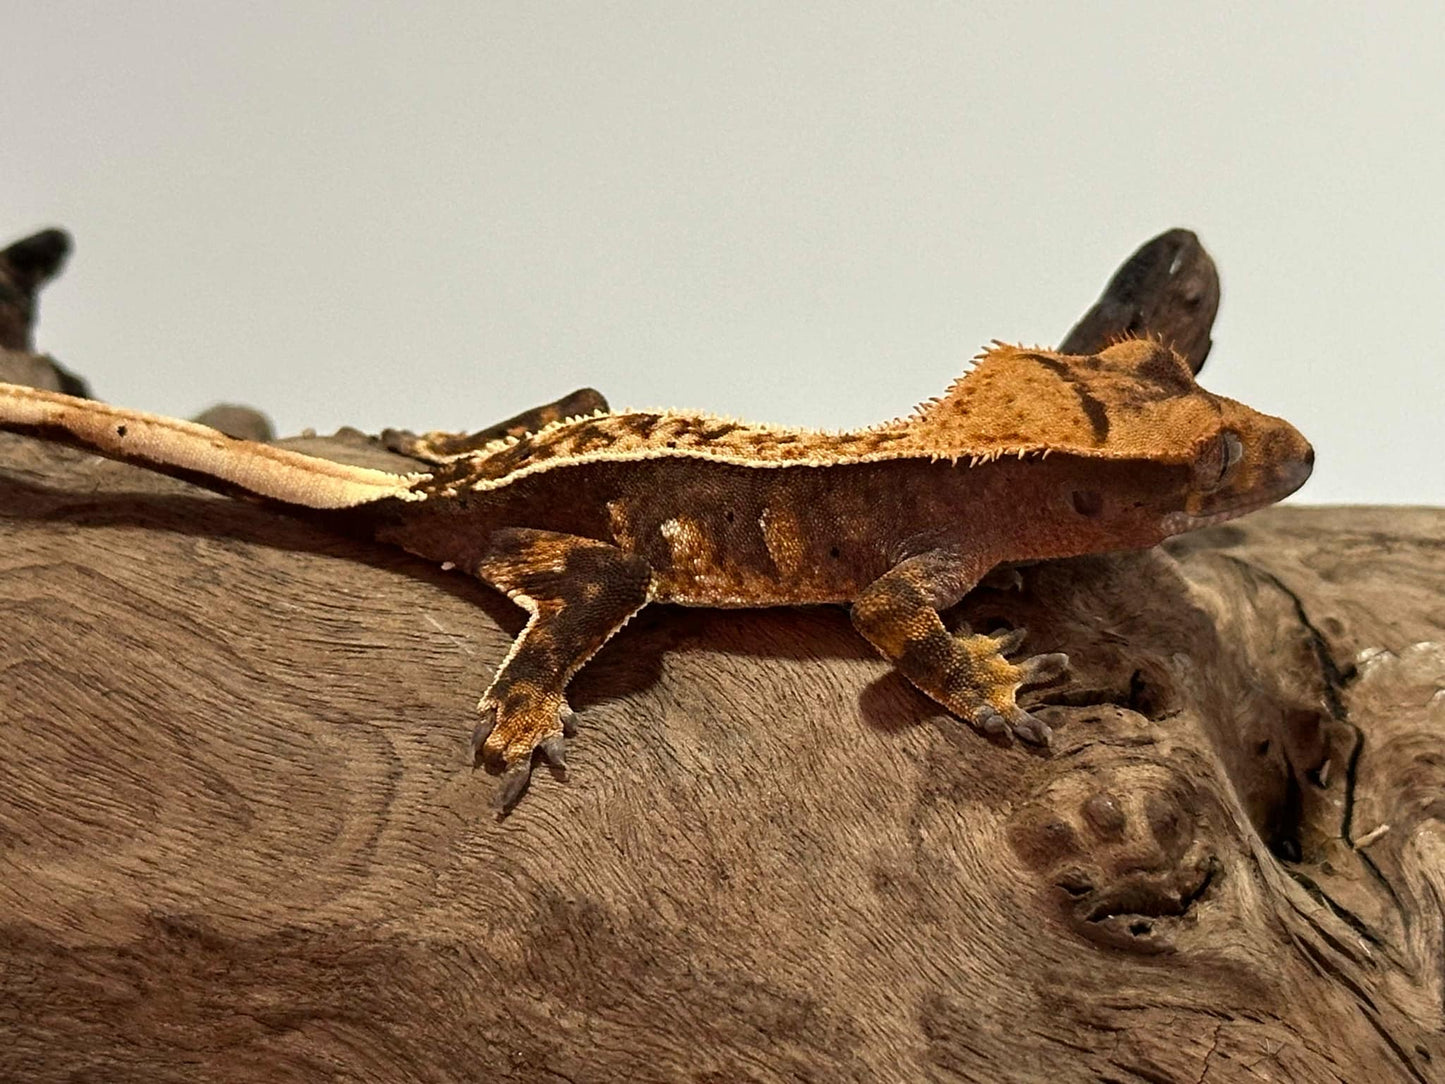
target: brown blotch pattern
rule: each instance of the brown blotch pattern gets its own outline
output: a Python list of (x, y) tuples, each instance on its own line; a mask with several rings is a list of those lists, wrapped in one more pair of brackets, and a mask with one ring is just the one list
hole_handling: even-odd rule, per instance
[(809, 548), (806, 530), (798, 512), (792, 508), (770, 505), (763, 512), (758, 521), (768, 554), (779, 576), (787, 580), (796, 580), (806, 573), (805, 563)]
[(1185, 463), (1220, 429), (1218, 400), (1196, 386), (1186, 364), (1166, 346), (1149, 340), (1127, 340), (1085, 359), (998, 344), (980, 357), (974, 369), (913, 415), (866, 429), (836, 432), (757, 425), (701, 413), (671, 411), (603, 413), (563, 420), (519, 436), (511, 435), (445, 463), (422, 488), (450, 495), (463, 489), (494, 490), (533, 473), (575, 463), (685, 457), (756, 467), (831, 464), (913, 458), (977, 464), (1001, 457), (1054, 454)]

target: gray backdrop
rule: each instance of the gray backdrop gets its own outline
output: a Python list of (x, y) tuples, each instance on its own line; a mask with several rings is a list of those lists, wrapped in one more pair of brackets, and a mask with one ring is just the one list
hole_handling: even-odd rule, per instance
[(305, 426), (473, 428), (586, 383), (622, 406), (688, 406), (795, 425), (854, 426), (901, 413), (942, 388), (987, 339), (1055, 342), (1136, 244), (1174, 224), (1195, 228), (1220, 264), (1226, 290), (1205, 385), (1295, 421), (1317, 445), (1319, 467), (1302, 500), (1445, 503), (1439, 434), (1445, 426), (1445, 4), (950, 4), (132, 3), (2, 2), (0, 235), (63, 224), (79, 242), (70, 272), (45, 295), (39, 344), (91, 378), (102, 398), (163, 413), (192, 414), (219, 398), (262, 405), (287, 433)]

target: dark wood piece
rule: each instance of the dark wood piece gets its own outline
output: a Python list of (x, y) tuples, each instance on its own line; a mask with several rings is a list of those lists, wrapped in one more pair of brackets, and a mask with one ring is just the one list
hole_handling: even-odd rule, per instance
[(0, 842), (0, 1080), (979, 1081), (1428, 1081), (1441, 1079), (1445, 770), (1445, 510), (1280, 508), (1146, 552), (1041, 564), (974, 592), (955, 616), (979, 629), (1025, 624), (1031, 650), (1071, 652), (1074, 675), (1042, 699), (1057, 742), (1049, 754), (992, 745), (937, 710), (858, 640), (842, 611), (645, 611), (578, 677), (571, 702), (583, 715), (566, 783), (538, 773), (524, 807), (501, 822), (489, 812), (494, 779), (470, 768), (465, 745), (476, 691), (506, 650), (522, 615), (479, 583), (110, 461), (0, 433)]
[(1154, 336), (1174, 347), (1198, 374), (1212, 346), (1210, 332), (1220, 301), (1220, 283), (1214, 263), (1193, 232), (1175, 228), (1156, 237), (1139, 248), (1116, 272), (1098, 301), (1073, 328), (1059, 346), (1060, 352), (1081, 355), (1093, 354), (1122, 336)]
[(193, 420), (236, 438), (261, 442), (270, 441), (276, 436), (269, 418), (258, 410), (242, 405), (227, 403), (219, 403), (196, 415)]
[(31, 353), (38, 292), (62, 270), (72, 248), (71, 239), (66, 232), (52, 227), (12, 243), (0, 251), (0, 380), (27, 384), (82, 397), (89, 397), (89, 390), (84, 381), (49, 358), (39, 358)]
[(27, 351), (31, 349), (36, 312), (36, 296), (41, 288), (60, 273), (72, 247), (69, 234), (57, 229), (47, 229), (12, 243), (0, 251), (0, 349)]

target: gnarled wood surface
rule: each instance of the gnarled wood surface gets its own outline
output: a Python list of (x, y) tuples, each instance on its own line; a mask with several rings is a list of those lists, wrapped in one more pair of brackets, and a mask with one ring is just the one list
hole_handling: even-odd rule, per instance
[(83, 454), (0, 434), (0, 1080), (1092, 1081), (1428, 1081), (1444, 1079), (1445, 510), (1278, 508), (1152, 551), (1040, 564), (969, 597), (956, 616), (976, 626), (1027, 624), (1032, 650), (1070, 652), (1073, 677), (1040, 696), (1057, 739), (1051, 753), (994, 745), (942, 714), (858, 640), (841, 610), (710, 612), (648, 608), (579, 675), (570, 698), (583, 717), (565, 783), (541, 771), (512, 817), (491, 813), (492, 778), (466, 763), (472, 704), (524, 615), (480, 584), (253, 506)]

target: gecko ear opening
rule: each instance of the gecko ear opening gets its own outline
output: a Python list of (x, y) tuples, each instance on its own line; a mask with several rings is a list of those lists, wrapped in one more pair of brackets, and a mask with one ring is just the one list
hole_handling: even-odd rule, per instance
[(1098, 491), (1090, 490), (1077, 490), (1072, 492), (1071, 497), (1072, 506), (1077, 513), (1083, 516), (1090, 517), (1096, 516), (1102, 512), (1104, 505), (1103, 497)]

